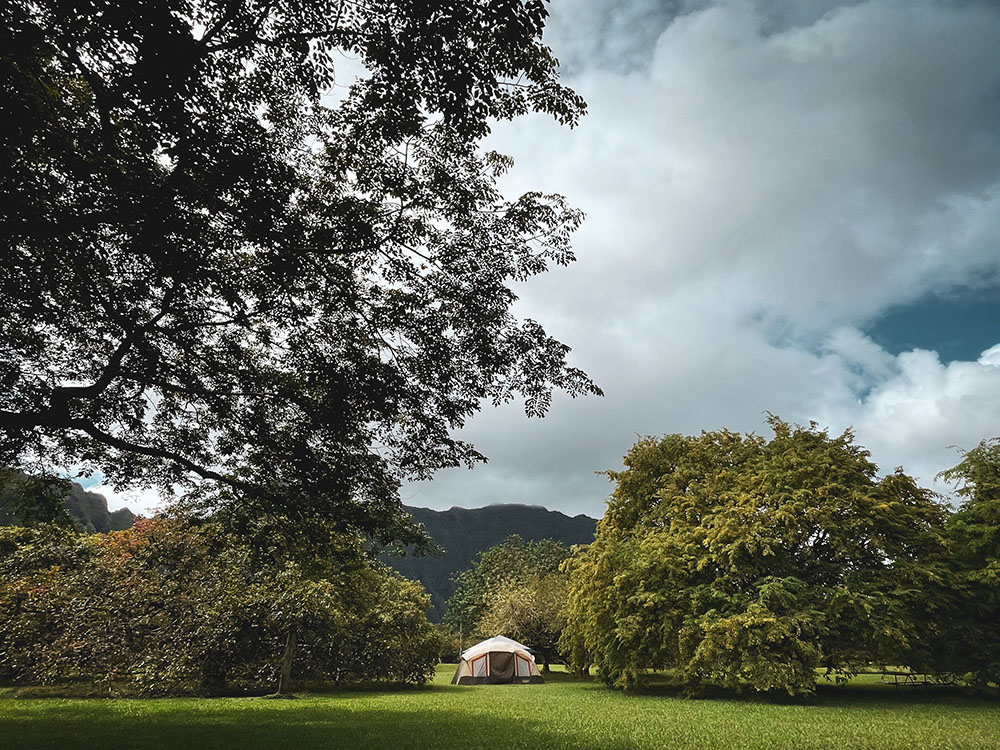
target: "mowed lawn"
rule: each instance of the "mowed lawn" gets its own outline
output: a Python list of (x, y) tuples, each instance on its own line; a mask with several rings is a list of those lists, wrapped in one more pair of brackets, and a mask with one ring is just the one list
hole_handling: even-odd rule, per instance
[(264, 749), (295, 748), (395, 749), (400, 748), (602, 748), (628, 750), (644, 748), (872, 748), (949, 748), (1000, 749), (1000, 704), (943, 688), (883, 686), (870, 677), (845, 687), (822, 687), (816, 697), (806, 702), (779, 702), (737, 698), (685, 699), (668, 693), (628, 696), (557, 674), (546, 685), (458, 687), (447, 684), (455, 667), (442, 665), (432, 686), (421, 689), (303, 695), (291, 700), (259, 698), (118, 700), (95, 699), (17, 698), (8, 690), (0, 700), (0, 749), (63, 748), (198, 750), (202, 748)]

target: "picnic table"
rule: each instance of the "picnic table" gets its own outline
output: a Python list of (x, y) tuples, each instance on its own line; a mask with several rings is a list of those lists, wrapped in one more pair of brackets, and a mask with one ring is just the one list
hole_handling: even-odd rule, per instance
[(904, 686), (921, 686), (955, 684), (953, 675), (947, 674), (918, 673), (907, 671), (896, 671), (886, 670), (881, 673), (881, 681), (888, 684), (892, 684), (896, 688)]

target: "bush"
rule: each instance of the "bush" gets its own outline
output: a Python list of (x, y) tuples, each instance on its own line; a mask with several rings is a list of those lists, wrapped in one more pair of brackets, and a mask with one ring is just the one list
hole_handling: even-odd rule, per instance
[(0, 529), (0, 674), (4, 679), (27, 683), (93, 682), (117, 689), (148, 694), (269, 690), (275, 686), (290, 635), (295, 645), (292, 662), (295, 679), (338, 683), (375, 680), (421, 683), (431, 675), (437, 659), (437, 636), (424, 614), (429, 599), (420, 587), (366, 558), (357, 539), (337, 539), (340, 555), (309, 565), (290, 559), (263, 560), (255, 550), (212, 523), (197, 523), (175, 518), (141, 520), (130, 530), (84, 536), (46, 525), (28, 529)]

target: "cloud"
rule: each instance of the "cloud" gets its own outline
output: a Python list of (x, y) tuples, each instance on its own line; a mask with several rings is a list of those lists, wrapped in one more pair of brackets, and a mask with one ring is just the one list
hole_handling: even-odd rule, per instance
[(950, 444), (972, 447), (1000, 425), (998, 346), (975, 362), (941, 363), (932, 351), (891, 355), (859, 331), (887, 310), (936, 292), (992, 284), (1000, 270), (995, 242), (1000, 233), (1000, 9), (988, 4), (879, 1), (858, 3), (694, 2), (665, 5), (580, 0), (556, 5), (550, 39), (559, 58), (570, 61), (566, 80), (587, 98), (591, 112), (579, 128), (568, 132), (536, 116), (497, 128), (488, 146), (514, 155), (517, 165), (503, 186), (508, 195), (538, 188), (563, 193), (589, 214), (575, 241), (579, 262), (519, 286), (519, 308), (575, 348), (571, 360), (594, 376), (607, 393), (606, 399), (557, 400), (545, 421), (527, 420), (514, 407), (485, 411), (464, 431), (492, 460), (481, 469), (442, 471), (434, 481), (406, 487), (408, 503), (436, 507), (516, 500), (600, 516), (609, 485), (593, 471), (617, 466), (636, 435), (716, 429), (764, 430), (764, 410), (800, 423), (815, 419), (837, 431), (852, 425), (884, 470), (900, 464), (926, 481), (956, 461)]
[(982, 365), (996, 367), (1000, 367), (1000, 343), (983, 352), (977, 362)]
[(113, 511), (126, 507), (137, 515), (151, 516), (163, 507), (163, 500), (158, 490), (147, 488), (137, 488), (121, 491), (116, 490), (113, 486), (105, 484), (96, 484), (85, 487), (87, 491), (103, 495), (108, 501), (109, 510)]
[[(896, 457), (906, 470), (931, 486), (935, 474), (959, 462), (954, 448), (966, 450), (974, 448), (983, 438), (997, 436), (1000, 412), (1000, 368), (990, 363), (990, 352), (1000, 351), (1000, 344), (987, 351), (978, 362), (953, 362), (943, 366), (934, 352), (915, 350), (898, 356), (899, 373), (876, 388), (864, 402), (854, 421), (859, 438), (878, 456)], [(937, 485), (938, 490), (948, 490), (943, 485)], [(894, 467), (882, 465), (888, 471)]]

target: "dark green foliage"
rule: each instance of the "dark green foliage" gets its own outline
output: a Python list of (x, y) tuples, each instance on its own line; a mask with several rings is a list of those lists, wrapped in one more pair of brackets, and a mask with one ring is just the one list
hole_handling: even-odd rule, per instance
[[(567, 347), (547, 336), (537, 323), (513, 318), (511, 284), (573, 259), (568, 238), (582, 218), (559, 197), (529, 192), (510, 202), (497, 192), (496, 179), (511, 162), (477, 147), (490, 122), (538, 110), (573, 125), (585, 110), (581, 99), (558, 83), (556, 62), (540, 38), (547, 12), (542, 0), (456, 0), (428, 3), (339, 0), (277, 3), (201, 0), (5, 3), (0, 34), (3, 129), (0, 160), (0, 462), (22, 467), (29, 456), (48, 465), (98, 468), (116, 487), (138, 484), (185, 489), (189, 503), (213, 509), (238, 501), (290, 515), (320, 515), (364, 535), (420, 541), (403, 522), (396, 494), (399, 477), (425, 477), (439, 467), (477, 461), (479, 453), (450, 435), (484, 402), (524, 397), (529, 414), (545, 412), (554, 386), (575, 394), (597, 390), (584, 374), (566, 365)], [(367, 73), (346, 91), (343, 59), (357, 59)], [(322, 97), (339, 80), (341, 99)]]
[(51, 476), (31, 476), (12, 469), (0, 469), (0, 525), (15, 524), (29, 526), (48, 523), (65, 526), (72, 523), (66, 504), (66, 498), (70, 491), (70, 482)]
[(275, 689), (288, 635), (293, 633), (292, 683), (345, 683), (374, 680), (422, 683), (431, 673), (439, 653), (439, 639), (424, 615), (427, 598), (418, 585), (369, 562), (351, 538), (329, 534), (311, 562), (266, 555), (261, 548), (224, 533), (218, 524), (141, 518), (131, 530), (85, 536), (50, 526), (0, 529), (0, 678), (24, 684), (83, 682), (121, 691), (159, 694), (195, 691), (216, 693), (233, 690), (267, 691)]
[(135, 517), (127, 508), (109, 511), (107, 499), (102, 495), (84, 490), (78, 483), (52, 477), (32, 477), (16, 470), (0, 470), (0, 525), (31, 525), (38, 522), (71, 523), (86, 532), (102, 532), (127, 529), (133, 524)]
[(869, 663), (907, 665), (921, 671), (936, 671), (942, 618), (936, 615), (948, 586), (947, 552), (944, 534), (945, 508), (901, 472), (878, 480), (876, 467), (848, 432), (834, 438), (815, 427), (794, 427), (772, 417), (773, 440), (723, 431), (688, 437), (643, 438), (628, 452), (623, 471), (607, 472), (617, 485), (594, 543), (571, 559), (570, 624), (562, 643), (579, 671), (593, 664), (607, 683), (628, 689), (641, 685), (648, 669), (675, 668), (691, 687), (705, 683), (798, 693), (813, 691), (817, 666), (841, 676)]
[(952, 626), (947, 638), (953, 647), (957, 671), (969, 671), (977, 684), (1000, 686), (1000, 437), (982, 441), (976, 448), (964, 453), (962, 462), (943, 473), (944, 478), (960, 483), (956, 491), (963, 499), (963, 503), (949, 520), (948, 534), (952, 544), (954, 569), (957, 580), (958, 593)]
[(583, 515), (571, 517), (542, 507), (516, 504), (497, 504), (479, 508), (452, 508), (444, 512), (410, 507), (404, 508), (415, 522), (419, 523), (442, 552), (436, 555), (383, 556), (383, 561), (406, 577), (421, 582), (431, 596), (431, 606), (428, 616), (433, 621), (440, 621), (444, 615), (447, 601), (456, 590), (455, 576), (473, 565), (479, 555), (514, 534), (526, 541), (554, 540), (568, 547), (575, 544), (589, 544), (593, 539), (597, 520)]

